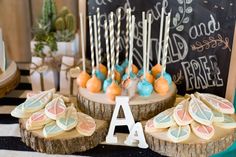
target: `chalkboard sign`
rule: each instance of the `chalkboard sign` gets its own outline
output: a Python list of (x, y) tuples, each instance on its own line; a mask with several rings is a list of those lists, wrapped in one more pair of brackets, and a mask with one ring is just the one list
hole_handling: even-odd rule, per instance
[[(172, 11), (171, 16), (171, 25), (167, 64), (167, 72), (171, 74), (174, 82), (177, 84), (179, 94), (190, 93), (197, 90), (201, 92), (208, 92), (223, 96), (225, 95), (227, 80), (232, 49), (233, 38), (236, 12), (236, 4), (234, 0), (167, 0), (165, 5), (167, 11)], [(132, 10), (132, 14), (136, 16), (136, 21), (134, 45), (134, 63), (141, 68), (142, 64), (142, 10), (152, 14), (152, 27), (150, 61), (150, 68), (157, 63), (160, 21), (160, 17), (162, 2), (161, 0), (88, 0), (87, 15), (94, 15), (96, 12), (96, 8), (100, 8), (102, 25), (105, 18), (111, 11), (116, 12), (116, 9), (120, 7), (122, 10), (122, 29), (121, 33), (122, 37), (121, 44), (121, 58), (125, 56), (125, 19), (124, 12), (129, 6)], [(102, 37), (102, 47), (105, 51), (105, 39)], [(87, 50), (90, 50), (89, 46), (87, 41)], [(102, 35), (104, 31), (102, 27)]]

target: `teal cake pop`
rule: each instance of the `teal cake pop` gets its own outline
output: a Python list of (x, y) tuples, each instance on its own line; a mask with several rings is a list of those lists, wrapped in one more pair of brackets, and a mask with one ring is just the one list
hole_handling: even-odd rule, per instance
[(147, 97), (151, 95), (153, 91), (153, 87), (151, 83), (149, 83), (146, 79), (142, 79), (144, 80), (139, 81), (138, 86), (137, 85), (138, 92), (140, 96)]
[(106, 77), (100, 70), (96, 70), (95, 73), (96, 77), (100, 80), (101, 80), (102, 83), (106, 78)]

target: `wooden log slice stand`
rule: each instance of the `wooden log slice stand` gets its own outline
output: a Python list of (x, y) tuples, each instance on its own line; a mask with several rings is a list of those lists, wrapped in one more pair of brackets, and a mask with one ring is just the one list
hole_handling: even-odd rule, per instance
[(12, 61), (9, 66), (6, 70), (6, 71), (1, 74), (0, 75), (0, 98), (3, 97), (17, 86), (20, 81), (20, 73), (15, 62)]
[(146, 140), (151, 150), (165, 156), (182, 157), (207, 157), (222, 151), (226, 149), (228, 147), (233, 144), (233, 143), (236, 138), (236, 130), (234, 129), (223, 129), (219, 127), (215, 126), (214, 125), (215, 131), (215, 133), (213, 137), (209, 140), (205, 140), (198, 138), (192, 131), (190, 136), (186, 141), (179, 143), (173, 143), (167, 135), (167, 129), (166, 131), (154, 132), (147, 132), (145, 131)]
[[(129, 103), (130, 105), (131, 111), (136, 122), (137, 121), (148, 120), (157, 114), (167, 109), (168, 108), (173, 107), (176, 97), (176, 86), (173, 82), (170, 87), (169, 92), (164, 96), (162, 96), (154, 92), (151, 96), (147, 97), (142, 97), (138, 95), (137, 95), (132, 99), (131, 99)], [(112, 116), (115, 105), (115, 102), (108, 99), (105, 93), (100, 93), (96, 94), (90, 93), (87, 89), (81, 88), (79, 88), (78, 99), (78, 104), (81, 111), (93, 117), (93, 118), (105, 120), (110, 121)], [(119, 111), (119, 117), (124, 117), (123, 110)]]
[(26, 130), (25, 124), (27, 119), (20, 119), (19, 122), (20, 132), (22, 140), (26, 145), (39, 152), (41, 152), (51, 154), (71, 154), (77, 152), (82, 152), (93, 148), (97, 146), (100, 142), (104, 141), (107, 133), (108, 127), (108, 123), (105, 121), (99, 120), (95, 120), (96, 124), (96, 129), (92, 136), (84, 136), (78, 133), (76, 129), (69, 131), (57, 136), (49, 138), (46, 138), (43, 136), (42, 129), (40, 130), (30, 131)]

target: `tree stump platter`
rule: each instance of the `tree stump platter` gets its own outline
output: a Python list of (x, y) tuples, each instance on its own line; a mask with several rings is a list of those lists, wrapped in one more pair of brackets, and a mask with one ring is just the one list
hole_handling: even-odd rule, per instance
[[(131, 99), (129, 103), (130, 105), (131, 111), (135, 120), (136, 121), (140, 121), (147, 120), (149, 119), (168, 108), (173, 107), (176, 97), (176, 86), (173, 82), (168, 92), (165, 96), (162, 96), (154, 92), (153, 92), (151, 96), (147, 97), (142, 97), (138, 95)], [(108, 99), (105, 93), (90, 93), (87, 89), (79, 87), (78, 98), (78, 104), (81, 111), (93, 117), (93, 118), (100, 119), (108, 121), (110, 121), (112, 116), (115, 105), (115, 102)], [(124, 117), (124, 113), (121, 109), (119, 112), (119, 117)]]
[(215, 131), (215, 133), (213, 137), (209, 140), (205, 140), (198, 138), (192, 131), (190, 137), (185, 141), (178, 143), (173, 143), (167, 135), (167, 129), (163, 131), (153, 132), (146, 132), (145, 130), (145, 137), (150, 149), (160, 154), (165, 156), (178, 157), (207, 157), (222, 151), (229, 147), (229, 146), (233, 144), (233, 143), (236, 138), (236, 129), (223, 129), (214, 125)]
[(6, 70), (6, 71), (0, 74), (0, 98), (4, 96), (16, 87), (20, 81), (20, 73), (15, 62), (12, 61), (9, 66)]
[(27, 119), (20, 119), (19, 122), (20, 132), (22, 141), (28, 146), (34, 150), (38, 152), (41, 152), (49, 154), (71, 154), (77, 152), (82, 152), (93, 148), (97, 146), (100, 142), (104, 141), (107, 133), (108, 127), (108, 123), (105, 121), (99, 120), (95, 120), (96, 124), (96, 129), (92, 136), (84, 136), (78, 133), (76, 129), (74, 129), (70, 131), (64, 132), (64, 133), (54, 137), (46, 138), (43, 136), (43, 132), (41, 128), (41, 130), (37, 130), (31, 131), (26, 130), (25, 124)]

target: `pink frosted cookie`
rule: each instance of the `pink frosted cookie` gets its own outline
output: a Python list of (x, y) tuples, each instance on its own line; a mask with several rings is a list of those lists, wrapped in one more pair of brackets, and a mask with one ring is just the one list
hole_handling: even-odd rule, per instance
[(209, 125), (212, 124), (213, 120), (213, 114), (210, 108), (204, 104), (201, 100), (197, 99), (192, 93), (191, 95), (191, 99), (189, 105), (189, 112), (192, 118), (196, 121), (200, 123), (205, 125)]
[(218, 111), (219, 112), (221, 112), (225, 114), (234, 114), (235, 110), (233, 104), (229, 101), (228, 100), (218, 96), (212, 94), (198, 93), (196, 94), (201, 97), (200, 98), (200, 99), (209, 106)]
[(189, 99), (186, 99), (182, 101), (175, 107), (173, 115), (175, 122), (179, 125), (186, 125), (190, 124), (193, 120), (190, 114), (189, 113), (188, 109), (189, 105)]
[(45, 110), (45, 114), (50, 118), (54, 120), (55, 120), (60, 117), (63, 116), (64, 112), (65, 114), (66, 107), (62, 98), (58, 97), (54, 99), (46, 105)]
[(215, 130), (213, 126), (211, 125), (205, 125), (198, 123), (194, 121), (194, 122), (191, 123), (191, 127), (195, 135), (202, 139), (208, 140), (212, 138), (215, 132)]
[(81, 134), (85, 136), (91, 136), (94, 132), (96, 128), (96, 124), (95, 120), (91, 117), (87, 115), (80, 112), (78, 112), (78, 123), (76, 127), (76, 130)]
[(166, 129), (156, 128), (154, 125), (153, 119), (151, 119), (147, 121), (145, 127), (145, 131), (148, 132), (158, 132), (163, 131)]

